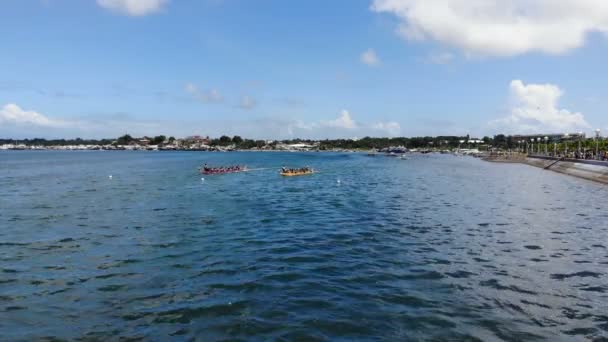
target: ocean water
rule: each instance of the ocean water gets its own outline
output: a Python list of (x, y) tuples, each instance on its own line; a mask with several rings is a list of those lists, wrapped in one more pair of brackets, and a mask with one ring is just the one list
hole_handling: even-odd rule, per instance
[[(358, 154), (298, 153), (107, 152), (0, 152), (0, 340), (29, 340), (227, 340), (336, 341), (367, 340), (461, 340), (552, 341), (608, 338), (608, 186), (602, 185), (524, 165), (487, 163), (473, 158), (444, 155), (416, 155), (404, 160)], [(260, 170), (232, 175), (200, 176), (195, 168), (206, 162), (212, 165), (243, 164)], [(303, 177), (281, 178), (276, 170), (281, 166), (312, 166), (321, 172)]]

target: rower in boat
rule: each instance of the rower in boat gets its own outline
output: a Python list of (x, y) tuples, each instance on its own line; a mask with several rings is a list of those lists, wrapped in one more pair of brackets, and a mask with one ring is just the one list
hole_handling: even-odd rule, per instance
[(221, 167), (208, 167), (206, 163), (200, 170), (201, 173), (206, 174), (217, 174), (234, 173), (246, 171), (248, 169), (244, 166), (236, 165), (235, 166)]
[(312, 168), (308, 167), (301, 168), (295, 169), (288, 169), (284, 167), (282, 167), (280, 174), (283, 176), (297, 176), (311, 174), (315, 172)]

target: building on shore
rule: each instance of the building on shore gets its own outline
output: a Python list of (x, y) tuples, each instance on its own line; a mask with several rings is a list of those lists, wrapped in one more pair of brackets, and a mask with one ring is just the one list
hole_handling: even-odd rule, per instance
[(519, 135), (513, 135), (512, 138), (514, 142), (520, 141), (524, 142), (535, 141), (546, 141), (553, 142), (557, 143), (567, 141), (571, 141), (586, 140), (586, 134), (581, 132), (577, 133), (563, 133), (541, 134)]
[(315, 142), (307, 143), (294, 143), (290, 144), (280, 143), (276, 144), (275, 149), (279, 150), (290, 151), (305, 151), (318, 150), (320, 145), (320, 142), (316, 141)]
[(209, 148), (209, 147), (211, 140), (208, 136), (204, 137), (203, 137), (199, 135), (195, 135), (193, 136), (189, 136), (181, 140), (179, 140), (179, 145), (181, 148), (192, 149), (205, 149)]

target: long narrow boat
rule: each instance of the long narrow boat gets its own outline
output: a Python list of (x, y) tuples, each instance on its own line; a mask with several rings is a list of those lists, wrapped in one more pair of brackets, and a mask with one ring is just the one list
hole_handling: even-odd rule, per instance
[(315, 171), (314, 170), (310, 170), (308, 171), (289, 172), (282, 172), (280, 173), (281, 175), (286, 177), (299, 176), (307, 175), (315, 173)]
[(234, 173), (244, 172), (247, 171), (247, 167), (242, 166), (244, 167), (234, 168), (218, 169), (214, 168), (206, 170), (203, 168), (199, 169), (201, 174), (210, 175), (216, 175)]

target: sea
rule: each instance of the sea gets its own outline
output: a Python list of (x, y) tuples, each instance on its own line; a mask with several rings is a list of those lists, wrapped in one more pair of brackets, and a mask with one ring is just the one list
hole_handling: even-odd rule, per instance
[[(0, 156), (0, 341), (112, 341), (117, 340), (170, 341), (535, 341), (608, 340), (608, 186), (525, 165), (488, 163), (472, 157), (432, 154), (411, 154), (407, 160), (354, 153), (74, 151), (1, 151)], [(209, 166), (247, 165), (249, 172), (221, 175), (201, 175), (197, 169), (206, 162)], [(318, 173), (297, 177), (280, 177), (281, 167), (313, 167)]]

